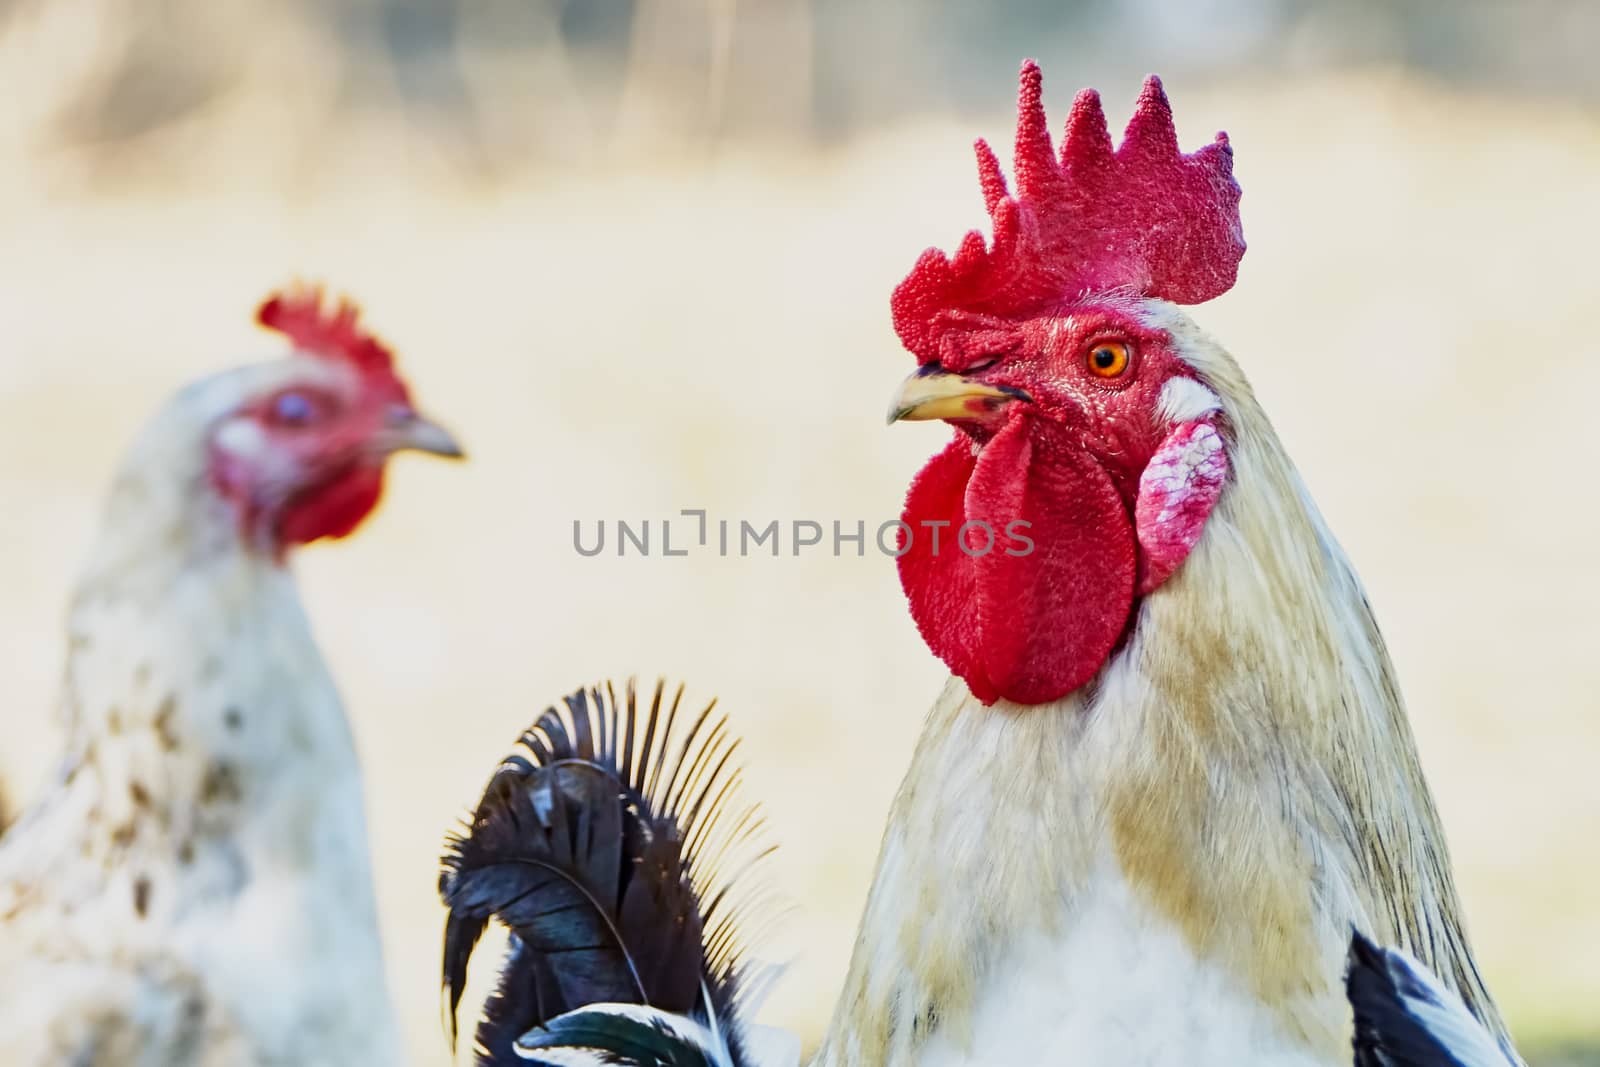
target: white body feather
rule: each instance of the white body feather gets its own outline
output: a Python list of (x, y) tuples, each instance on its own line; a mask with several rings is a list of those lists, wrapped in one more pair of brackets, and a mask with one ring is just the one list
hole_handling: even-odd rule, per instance
[(1226, 1067), (1324, 1067), (1330, 1061), (1316, 1057), (1291, 1037), (1244, 984), (1213, 962), (1198, 958), (1170, 923), (1139, 900), (1109, 860), (1092, 873), (1057, 932), (1023, 939), (996, 963), (973, 1007), (970, 1044), (936, 1032), (915, 1061), (921, 1067), (1013, 1067), (1020, 1064), (1054, 1063)]
[(62, 708), (69, 752), (57, 782), (0, 840), (0, 1062), (12, 1067), (59, 1065), (306, 1067), (398, 1062), (397, 1030), (387, 995), (371, 882), (358, 761), (339, 699), (314, 641), (288, 571), (239, 541), (234, 515), (209, 492), (204, 473), (206, 433), (235, 400), (283, 375), (309, 373), (304, 364), (282, 363), (229, 373), (190, 388), (162, 413), (133, 449), (113, 489), (102, 533), (74, 599)]

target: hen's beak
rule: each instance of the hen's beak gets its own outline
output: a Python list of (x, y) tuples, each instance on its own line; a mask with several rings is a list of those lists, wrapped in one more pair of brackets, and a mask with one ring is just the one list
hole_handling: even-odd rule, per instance
[(465, 452), (453, 434), (437, 423), (413, 411), (392, 418), (390, 425), (380, 437), (379, 443), (384, 452), (390, 454), (402, 451), (416, 451), (446, 458), (459, 459), (465, 458)]
[(887, 415), (887, 422), (979, 418), (993, 413), (1010, 401), (1032, 399), (1023, 390), (1008, 386), (993, 386), (946, 371), (937, 363), (930, 363), (920, 367), (903, 382), (892, 398)]

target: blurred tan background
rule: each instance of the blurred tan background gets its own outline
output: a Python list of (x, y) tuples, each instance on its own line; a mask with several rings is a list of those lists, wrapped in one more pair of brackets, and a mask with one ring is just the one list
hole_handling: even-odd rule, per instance
[(766, 1017), (814, 1038), (832, 1007), (891, 793), (944, 673), (915, 636), (889, 559), (812, 549), (779, 557), (616, 558), (574, 552), (572, 522), (655, 521), (695, 507), (730, 520), (877, 524), (895, 516), (910, 475), (945, 439), (941, 427), (882, 428), (885, 398), (910, 364), (888, 325), (887, 293), (926, 244), (952, 245), (983, 218), (969, 144), (980, 133), (1009, 144), (1016, 64), (1041, 59), (1055, 127), (1079, 85), (1098, 84), (1119, 126), (1146, 71), (1164, 73), (1187, 148), (1225, 127), (1235, 141), (1249, 251), (1235, 292), (1196, 313), (1241, 359), (1366, 581), (1397, 658), (1489, 978), (1536, 1063), (1600, 1062), (1600, 555), (1596, 555), (1596, 247), (1600, 245), (1600, 5), (1579, 0), (1527, 4), (1289, 0), (849, 3), (845, 0), (240, 0), (0, 0), (0, 772), (16, 801), (49, 771), (62, 607), (116, 455), (154, 404), (184, 379), (276, 348), (248, 324), (256, 300), (291, 275), (322, 278), (362, 299), (376, 328), (397, 346), (421, 402), (458, 429), (474, 454), (467, 467), (404, 463), (380, 518), (350, 543), (308, 550), (296, 565), (363, 746), (392, 976), (419, 1064), (446, 1063), (437, 999), (438, 843), (523, 725), (564, 690), (604, 676), (669, 674), (731, 711), (782, 851), (776, 867), (796, 909), (779, 953), (795, 960)]

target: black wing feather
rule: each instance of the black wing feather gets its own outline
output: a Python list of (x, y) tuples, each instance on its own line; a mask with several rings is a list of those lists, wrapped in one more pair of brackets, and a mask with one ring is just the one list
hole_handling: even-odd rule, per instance
[(1513, 1067), (1520, 1062), (1514, 1051), (1495, 1038), (1456, 996), (1420, 965), (1399, 952), (1381, 949), (1358, 932), (1353, 932), (1348, 956), (1346, 987), (1354, 1018), (1354, 1067)]

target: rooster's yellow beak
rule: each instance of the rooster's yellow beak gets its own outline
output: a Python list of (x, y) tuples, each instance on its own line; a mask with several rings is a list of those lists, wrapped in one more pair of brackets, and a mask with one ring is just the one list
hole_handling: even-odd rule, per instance
[(920, 367), (903, 382), (892, 398), (887, 415), (887, 422), (948, 419), (979, 418), (991, 414), (1010, 401), (1032, 399), (1022, 390), (1006, 386), (993, 386), (946, 371), (935, 362)]

